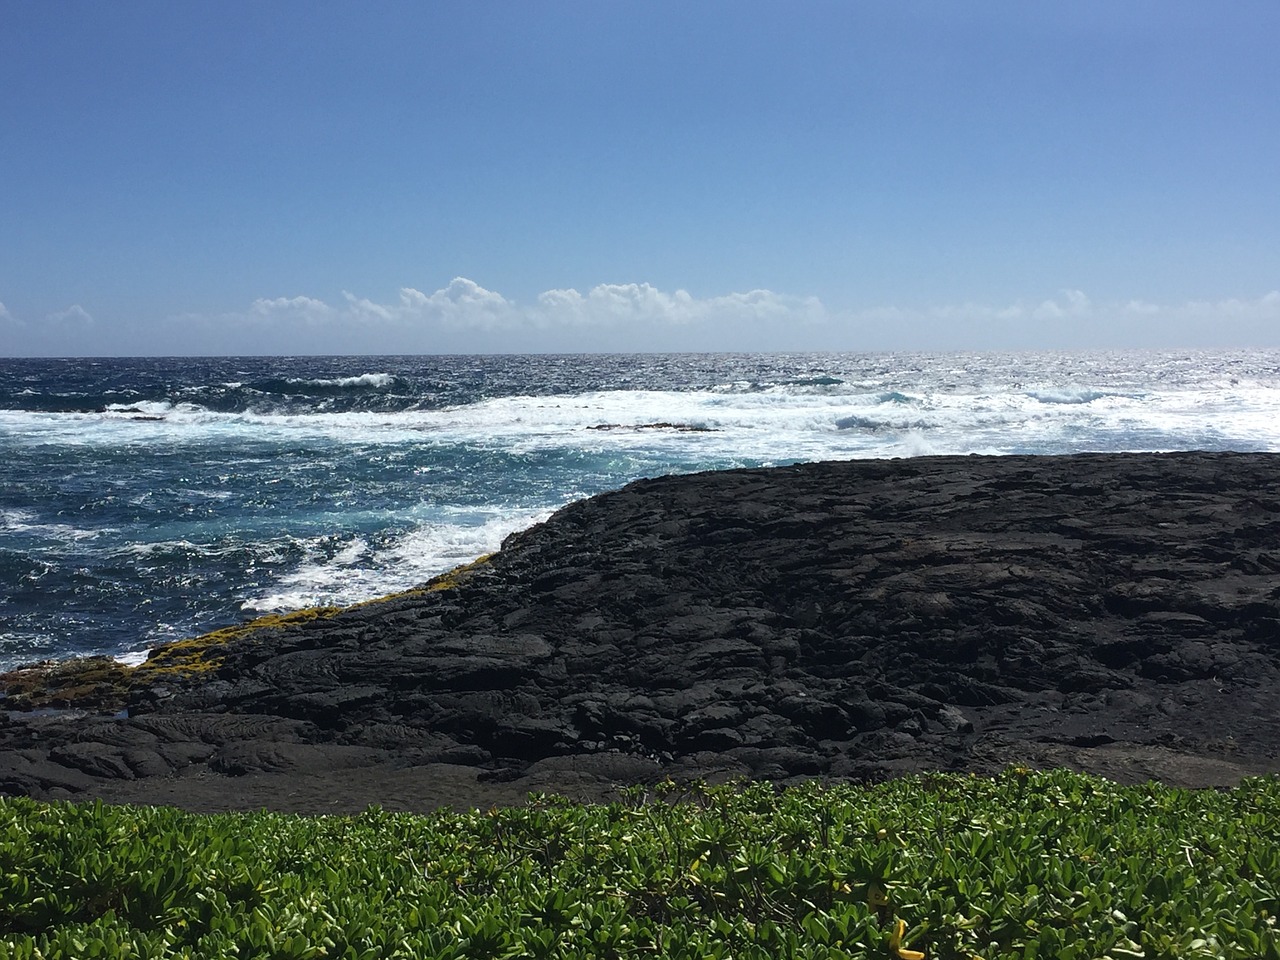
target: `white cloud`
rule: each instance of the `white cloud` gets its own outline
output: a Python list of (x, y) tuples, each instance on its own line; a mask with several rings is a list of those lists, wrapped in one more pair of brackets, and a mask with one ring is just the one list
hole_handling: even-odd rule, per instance
[(74, 304), (64, 310), (49, 314), (45, 319), (46, 324), (54, 328), (67, 329), (84, 328), (94, 325), (94, 319), (80, 304)]
[[(1048, 320), (1052, 321), (1063, 320), (1070, 317), (1080, 317), (1089, 315), (1093, 307), (1092, 303), (1081, 290), (1067, 290), (1062, 292), (1061, 299), (1045, 299), (1031, 311), (1030, 316), (1036, 320)], [(1017, 316), (1017, 307), (1011, 307), (1003, 311), (1007, 316), (1012, 309)]]
[(1048, 298), (1032, 304), (1022, 301), (1001, 305), (967, 302), (959, 304), (945, 304), (913, 309), (908, 308), (884, 307), (861, 311), (856, 315), (872, 319), (892, 319), (904, 322), (915, 321), (944, 321), (962, 323), (1025, 323), (1031, 321), (1054, 321), (1066, 318), (1088, 316), (1094, 309), (1094, 304), (1084, 292), (1079, 290), (1063, 290), (1057, 298)]
[(677, 326), (725, 323), (756, 324), (787, 320), (797, 323), (820, 323), (827, 319), (826, 311), (817, 297), (788, 297), (762, 289), (745, 293), (731, 293), (721, 297), (696, 298), (682, 288), (673, 293), (665, 293), (647, 283), (599, 284), (583, 296), (573, 288), (544, 292), (538, 299), (538, 309), (542, 325), (570, 324), (581, 325), (645, 324)]
[(887, 349), (962, 350), (1221, 347), (1270, 346), (1280, 344), (1280, 291), (1272, 291), (1259, 298), (1158, 304), (1142, 300), (1095, 301), (1082, 291), (1072, 289), (1039, 301), (1018, 301), (1001, 305), (969, 303), (911, 308), (881, 307), (848, 313), (843, 327), (861, 330), (860, 343), (849, 349)]
[(286, 318), (293, 319), (302, 319), (312, 322), (320, 322), (331, 317), (334, 311), (321, 300), (303, 296), (289, 298), (281, 297), (271, 299), (259, 298), (250, 305), (249, 314), (274, 319)]
[(482, 287), (467, 278), (455, 277), (448, 286), (429, 295), (413, 288), (401, 288), (399, 310), (401, 317), (416, 323), (438, 323), (452, 329), (493, 331), (518, 327), (524, 323), (524, 316), (515, 303), (508, 300), (500, 294)]
[(1149, 317), (1158, 315), (1161, 309), (1158, 305), (1140, 300), (1131, 300), (1123, 303), (1123, 310), (1127, 315)]
[(0, 356), (13, 355), (17, 353), (17, 345), (21, 336), (25, 333), (24, 326), (8, 309), (3, 302), (0, 302)]
[(819, 322), (825, 319), (825, 310), (816, 298), (791, 298), (764, 289), (699, 299), (682, 289), (666, 293), (646, 283), (633, 284), (602, 284), (591, 289), (585, 296), (574, 289), (553, 289), (540, 294), (533, 316), (542, 326), (644, 324), (679, 326), (728, 321), (747, 323), (792, 319), (798, 321)]
[(1214, 302), (1210, 301), (1193, 301), (1186, 304), (1183, 310), (1189, 315), (1232, 317), (1251, 319), (1261, 319), (1280, 320), (1280, 290), (1273, 290), (1257, 300), (1228, 299)]
[[(648, 283), (600, 284), (584, 292), (571, 288), (553, 288), (523, 304), (460, 276), (431, 294), (405, 286), (392, 301), (381, 302), (346, 293), (336, 306), (306, 296), (256, 300), (241, 322), (259, 326), (266, 320), (279, 335), (305, 336), (310, 352), (443, 352), (620, 350), (942, 350), (1065, 349), (1268, 345), (1276, 343), (1280, 322), (1280, 290), (1258, 298), (1159, 304), (1142, 300), (1096, 301), (1080, 289), (1065, 289), (1051, 297), (1000, 304), (969, 302), (916, 307), (887, 306), (833, 313), (817, 297), (794, 297), (763, 289), (698, 298), (682, 288), (667, 292)], [(274, 349), (263, 339), (260, 349)]]
[(103, 327), (81, 304), (74, 304), (64, 309), (47, 313), (38, 320), (19, 317), (0, 302), (0, 356), (66, 356), (121, 353), (121, 349), (105, 347), (99, 341)]
[(256, 299), (241, 320), (263, 319), (273, 323), (302, 320), (315, 324), (325, 323), (340, 327), (362, 324), (372, 328), (412, 328), (434, 323), (449, 328), (486, 330), (519, 326), (523, 319), (515, 304), (467, 279), (458, 277), (444, 288), (428, 294), (410, 287), (401, 288), (396, 301), (381, 303), (344, 291), (342, 304), (333, 306), (321, 300), (304, 296)]
[[(340, 341), (353, 341), (358, 336), (380, 340), (381, 348), (407, 351), (447, 349), (489, 350), (640, 349), (694, 349), (684, 340), (661, 341), (665, 333), (698, 339), (711, 335), (732, 337), (746, 329), (816, 324), (826, 320), (826, 312), (819, 299), (787, 297), (764, 289), (699, 299), (682, 289), (667, 293), (647, 283), (599, 284), (584, 294), (572, 288), (546, 290), (530, 304), (522, 304), (461, 276), (430, 294), (411, 287), (400, 288), (397, 299), (382, 303), (347, 292), (336, 306), (305, 296), (257, 299), (245, 314), (225, 318), (266, 333), (304, 327), (312, 334), (328, 329)], [(765, 349), (770, 347), (729, 341), (719, 349)], [(698, 349), (717, 349), (715, 342), (696, 345)], [(788, 346), (777, 342), (772, 349)]]
[(763, 289), (700, 298), (683, 289), (666, 291), (647, 283), (601, 284), (584, 291), (555, 287), (523, 303), (461, 277), (430, 293), (406, 286), (385, 302), (346, 293), (334, 304), (306, 295), (257, 298), (243, 310), (227, 314), (186, 314), (158, 323), (96, 321), (79, 303), (35, 321), (22, 319), (0, 303), (0, 355), (247, 354), (565, 352), (598, 351), (967, 350), (1280, 347), (1280, 289), (1258, 297), (1161, 303), (1140, 299), (1099, 301), (1076, 289), (1004, 304), (971, 302), (903, 307), (891, 305), (835, 313), (814, 297), (794, 297)]

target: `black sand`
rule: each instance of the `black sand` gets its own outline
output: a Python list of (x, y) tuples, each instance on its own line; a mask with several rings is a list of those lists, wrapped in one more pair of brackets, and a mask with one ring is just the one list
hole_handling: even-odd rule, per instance
[(251, 632), (219, 649), (216, 670), (184, 680), (162, 677), (134, 684), (125, 717), (82, 712), (0, 713), (0, 792), (175, 805), (202, 810), (267, 808), (315, 812), (517, 803), (530, 790), (606, 799), (617, 785), (672, 777), (877, 778), (924, 770), (992, 771), (1012, 763), (1071, 767), (1121, 779), (1206, 787), (1280, 769), (1280, 455), (1183, 453), (862, 461), (662, 478), (572, 505), (542, 525), (508, 539), (502, 551), (447, 589), (371, 604), (305, 623)]

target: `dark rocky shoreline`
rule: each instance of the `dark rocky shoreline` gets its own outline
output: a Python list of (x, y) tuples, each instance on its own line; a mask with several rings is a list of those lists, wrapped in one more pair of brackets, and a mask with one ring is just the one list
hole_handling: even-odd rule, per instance
[[(0, 712), (0, 793), (179, 805), (204, 810), (265, 807), (313, 812), (515, 803), (531, 789), (604, 799), (617, 785), (677, 777), (883, 777), (923, 770), (991, 771), (1012, 763), (1074, 767), (1128, 781), (1153, 778), (1189, 786), (1229, 784), (1246, 775), (1280, 771), (1280, 454), (1177, 453), (854, 461), (654, 479), (571, 505), (543, 524), (509, 538), (501, 552), (427, 591), (223, 636), (223, 642), (191, 646), (179, 669), (140, 671), (123, 686), (127, 716), (100, 698), (92, 711)], [(11, 675), (8, 707), (21, 701)]]

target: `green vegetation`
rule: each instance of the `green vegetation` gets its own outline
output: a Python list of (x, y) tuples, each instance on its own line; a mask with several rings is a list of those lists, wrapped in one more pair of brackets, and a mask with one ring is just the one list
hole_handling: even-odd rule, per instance
[(328, 620), (346, 611), (377, 605), (401, 599), (454, 589), (486, 564), (492, 555), (486, 554), (471, 562), (457, 567), (432, 579), (422, 586), (343, 607), (329, 606), (306, 608), (282, 614), (268, 614), (250, 621), (226, 627), (189, 639), (167, 643), (153, 650), (147, 660), (132, 669), (130, 679), (131, 685), (143, 685), (163, 676), (192, 677), (209, 672), (222, 665), (227, 645), (254, 638), (260, 631), (298, 626), (317, 620)]
[(183, 640), (169, 642), (154, 649), (143, 663), (131, 667), (100, 655), (61, 661), (44, 661), (0, 675), (0, 688), (9, 709), (80, 708), (112, 713), (124, 707), (131, 692), (159, 681), (197, 679), (223, 666), (229, 645), (254, 641), (263, 631), (292, 628), (318, 620), (327, 620), (352, 610), (457, 588), (489, 562), (491, 553), (437, 576), (420, 587), (342, 607), (330, 606), (307, 608), (282, 614), (270, 614)]
[(767, 784), (635, 791), (614, 805), (582, 806), (543, 796), (523, 808), (416, 816), (371, 809), (360, 816), (311, 818), (274, 814), (200, 816), (167, 809), (0, 800), (0, 958), (182, 957), (359, 958), (509, 957), (836, 958), (1072, 958), (1201, 957), (1280, 958), (1280, 778), (1251, 780), (1228, 792), (1178, 790), (1152, 784), (1132, 788), (1062, 771), (1038, 773), (1018, 769), (991, 780), (953, 775), (908, 778), (872, 788), (814, 784), (779, 792)]

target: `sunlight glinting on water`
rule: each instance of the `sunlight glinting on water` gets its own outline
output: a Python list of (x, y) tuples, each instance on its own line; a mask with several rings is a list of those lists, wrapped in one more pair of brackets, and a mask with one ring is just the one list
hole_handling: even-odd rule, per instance
[(0, 663), (94, 651), (125, 654), (265, 611), (354, 602), (411, 586), (499, 546), (503, 537), (570, 501), (657, 474), (834, 458), (1187, 449), (1280, 450), (1280, 356), (1271, 351), (1231, 354), (881, 355), (264, 359), (123, 361), (87, 372), (65, 362), (7, 361), (0, 399), (0, 572), (12, 587), (1, 608)]

